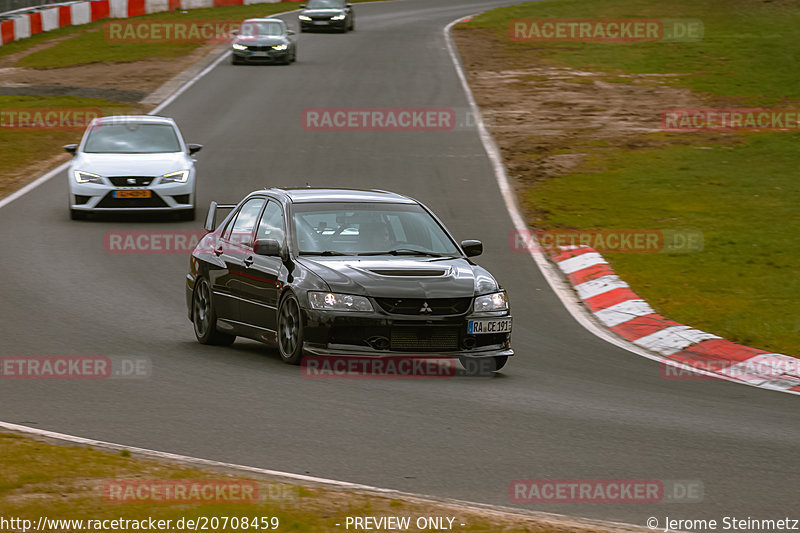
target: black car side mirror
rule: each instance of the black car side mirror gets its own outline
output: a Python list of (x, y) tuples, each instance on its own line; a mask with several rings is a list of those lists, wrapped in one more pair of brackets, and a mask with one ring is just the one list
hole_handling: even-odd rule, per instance
[(259, 239), (255, 241), (254, 248), (254, 253), (258, 255), (284, 258), (284, 251), (280, 243), (274, 239)]
[(481, 241), (477, 240), (463, 240), (461, 244), (462, 249), (467, 257), (472, 257), (477, 256), (482, 254), (483, 250), (483, 246)]
[(62, 146), (65, 150), (67, 152), (74, 156), (76, 153), (78, 145), (76, 144), (70, 144)]
[(196, 153), (200, 151), (203, 147), (203, 145), (197, 144), (188, 144), (187, 146), (189, 150), (189, 154), (191, 155)]

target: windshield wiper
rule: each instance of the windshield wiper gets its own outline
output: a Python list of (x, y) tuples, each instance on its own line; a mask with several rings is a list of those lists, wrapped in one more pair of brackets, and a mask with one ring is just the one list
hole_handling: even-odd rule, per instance
[(325, 251), (303, 251), (299, 252), (299, 255), (328, 256), (340, 256), (353, 255), (337, 251), (327, 250)]
[(366, 252), (358, 253), (359, 256), (367, 256), (390, 255), (396, 256), (401, 255), (418, 255), (434, 257), (446, 257), (446, 255), (433, 252), (404, 248), (400, 248), (387, 251), (375, 252)]

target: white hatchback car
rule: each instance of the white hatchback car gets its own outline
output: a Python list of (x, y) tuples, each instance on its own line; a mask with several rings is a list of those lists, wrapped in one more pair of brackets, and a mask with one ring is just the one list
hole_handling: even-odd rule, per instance
[(111, 116), (94, 119), (87, 128), (79, 145), (65, 145), (65, 150), (74, 155), (68, 171), (69, 187), (69, 204), (72, 219), (84, 218), (89, 212), (177, 212), (183, 219), (193, 220), (195, 216), (195, 160), (190, 156), (201, 149), (202, 145), (185, 143), (180, 131), (172, 118), (143, 115), (139, 116)]

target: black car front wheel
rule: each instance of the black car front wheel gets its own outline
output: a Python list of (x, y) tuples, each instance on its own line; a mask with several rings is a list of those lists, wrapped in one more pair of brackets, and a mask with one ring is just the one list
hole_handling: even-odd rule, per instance
[(297, 298), (289, 292), (283, 299), (280, 305), (278, 313), (278, 345), (281, 358), (286, 363), (294, 365), (300, 364), (303, 353), (303, 330), (302, 321), (299, 304)]
[(196, 337), (200, 343), (210, 345), (231, 345), (235, 340), (235, 336), (224, 333), (219, 331), (216, 326), (217, 315), (214, 308), (211, 290), (209, 284), (205, 279), (201, 278), (198, 281), (193, 294), (192, 320)]

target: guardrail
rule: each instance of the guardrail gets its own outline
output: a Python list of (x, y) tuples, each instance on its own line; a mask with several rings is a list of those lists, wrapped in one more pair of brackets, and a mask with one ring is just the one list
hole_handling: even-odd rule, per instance
[(32, 7), (59, 2), (61, 0), (0, 0), (0, 16), (1, 16), (10, 12)]
[[(44, 5), (41, 0), (35, 0), (35, 5), (10, 12), (0, 13), (0, 46), (32, 35), (66, 26), (85, 24), (105, 18), (125, 18), (178, 9), (191, 9), (260, 3), (277, 3), (281, 0), (67, 0), (58, 0)], [(9, 1), (32, 1), (30, 0), (0, 0), (0, 2)], [(289, 2), (294, 2), (300, 0), (283, 0)]]

